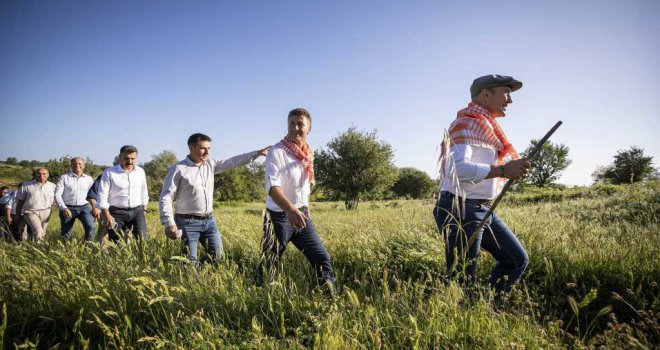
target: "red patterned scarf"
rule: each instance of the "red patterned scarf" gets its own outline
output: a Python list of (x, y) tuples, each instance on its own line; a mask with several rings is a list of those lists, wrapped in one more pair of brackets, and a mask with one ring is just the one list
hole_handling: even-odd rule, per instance
[(295, 143), (289, 139), (288, 135), (282, 139), (280, 143), (281, 143), (286, 153), (302, 162), (304, 168), (307, 172), (310, 183), (313, 184), (314, 182), (314, 153), (312, 148), (306, 142), (303, 146), (302, 149)]
[(508, 155), (513, 159), (519, 159), (520, 156), (508, 139), (494, 117), (483, 107), (475, 103), (470, 103), (467, 108), (460, 110), (457, 114), (457, 119), (451, 124), (448, 132), (451, 144), (462, 144), (473, 145), (493, 149), (497, 151), (497, 164), (504, 164), (504, 160)]

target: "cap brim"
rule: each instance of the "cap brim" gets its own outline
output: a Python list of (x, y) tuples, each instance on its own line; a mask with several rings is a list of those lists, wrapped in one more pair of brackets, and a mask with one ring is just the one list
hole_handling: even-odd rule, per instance
[(510, 87), (512, 92), (515, 91), (520, 90), (518, 89), (522, 88), (523, 84), (522, 82), (515, 80), (505, 85)]

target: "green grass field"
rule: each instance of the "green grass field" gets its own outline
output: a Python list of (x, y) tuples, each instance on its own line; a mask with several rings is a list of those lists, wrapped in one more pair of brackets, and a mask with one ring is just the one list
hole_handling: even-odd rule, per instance
[[(462, 302), (462, 290), (453, 283), (445, 283), (443, 244), (433, 221), (431, 201), (366, 202), (356, 211), (345, 211), (340, 203), (313, 203), (312, 217), (331, 254), (337, 275), (339, 296), (329, 301), (314, 285), (313, 272), (301, 253), (290, 244), (278, 281), (264, 287), (254, 286), (253, 274), (259, 260), (262, 203), (221, 205), (215, 209), (225, 247), (225, 258), (220, 266), (195, 269), (180, 257), (180, 243), (167, 240), (162, 233), (155, 205), (148, 216), (150, 241), (145, 244), (101, 247), (59, 243), (58, 215), (52, 216), (47, 243), (0, 244), (0, 303), (2, 310), (0, 337), (5, 347), (214, 349), (219, 348), (425, 349), (520, 348), (657, 348), (660, 340), (660, 240), (660, 182), (629, 186), (600, 186), (584, 189), (530, 191), (509, 196), (497, 212), (517, 234), (530, 255), (530, 265), (505, 312), (497, 313), (491, 309), (487, 290), (475, 302)], [(479, 260), (479, 276), (485, 279), (494, 261), (485, 252)], [(82, 238), (81, 226), (76, 223), (76, 237)]]

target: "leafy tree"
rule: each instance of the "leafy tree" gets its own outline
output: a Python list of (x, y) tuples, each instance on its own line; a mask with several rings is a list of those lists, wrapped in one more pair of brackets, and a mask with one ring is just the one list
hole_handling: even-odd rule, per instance
[(616, 184), (630, 183), (634, 183), (653, 176), (656, 172), (652, 164), (653, 157), (644, 155), (643, 149), (633, 146), (626, 150), (619, 150), (615, 156), (613, 164), (603, 167), (598, 167), (592, 175), (596, 182), (604, 182)]
[(398, 178), (392, 187), (392, 190), (397, 196), (417, 199), (430, 197), (437, 184), (424, 172), (418, 169), (410, 167), (399, 169)]
[(10, 165), (14, 165), (18, 163), (18, 161), (16, 157), (8, 157), (6, 160), (6, 164)]
[(169, 167), (178, 161), (176, 154), (171, 151), (163, 151), (157, 155), (153, 155), (151, 160), (143, 164), (146, 175), (150, 200), (158, 200), (162, 188), (163, 182), (166, 176)]
[[(546, 142), (537, 153), (533, 160), (532, 167), (525, 176), (523, 182), (540, 187), (548, 187), (560, 177), (562, 171), (566, 169), (572, 162), (568, 157), (569, 148), (562, 144), (555, 145), (550, 142)], [(526, 158), (538, 144), (540, 140), (532, 140), (529, 145), (521, 155)]]
[(320, 185), (333, 194), (337, 198), (343, 199), (347, 210), (357, 209), (360, 199), (367, 197), (378, 198), (392, 186), (397, 177), (397, 170), (393, 164), (393, 151), (390, 145), (384, 141), (378, 140), (375, 131), (370, 133), (359, 132), (354, 128), (349, 128), (348, 130), (331, 140), (327, 145), (327, 150), (323, 149), (315, 153), (316, 177)]
[(265, 175), (264, 164), (255, 162), (220, 173), (215, 176), (215, 196), (217, 200), (224, 201), (261, 201), (265, 199)]

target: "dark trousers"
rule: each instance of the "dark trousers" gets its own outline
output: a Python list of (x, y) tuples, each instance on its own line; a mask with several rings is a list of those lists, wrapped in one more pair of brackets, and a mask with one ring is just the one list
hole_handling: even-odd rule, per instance
[(132, 208), (124, 208), (114, 207), (110, 206), (109, 211), (115, 222), (115, 227), (108, 230), (108, 236), (110, 240), (116, 243), (126, 234), (131, 231), (135, 239), (140, 239), (147, 240), (147, 232), (146, 221), (144, 213), (145, 211), (143, 206), (140, 206)]
[[(279, 212), (268, 210), (273, 227), (273, 232), (278, 244), (270, 242), (271, 238), (265, 235), (263, 245), (264, 254), (270, 254), (274, 255), (279, 259), (285, 251), (288, 244), (290, 242), (303, 253), (314, 269), (317, 278), (317, 282), (321, 285), (329, 284), (334, 287), (335, 279), (334, 272), (329, 253), (320, 238), (306, 208), (302, 212), (309, 218), (306, 222), (306, 227), (302, 229), (296, 229), (289, 223), (285, 212)], [(263, 266), (258, 269), (260, 279)], [(270, 259), (266, 259), (267, 265)]]
[[(446, 267), (451, 277), (459, 276), (461, 281), (469, 283), (474, 280), (476, 273), (476, 260), (482, 248), (490, 253), (497, 262), (490, 275), (489, 284), (498, 292), (509, 292), (514, 284), (518, 281), (524, 272), (529, 262), (527, 254), (519, 241), (514, 234), (500, 219), (495, 213), (488, 219), (484, 228), (479, 232), (473, 232), (490, 208), (479, 200), (463, 199), (454, 196), (447, 192), (442, 192), (434, 211), (435, 220), (445, 242)], [(476, 233), (477, 237), (467, 252), (465, 248), (469, 239)]]
[(83, 226), (85, 233), (85, 241), (92, 241), (94, 237), (94, 219), (89, 205), (85, 205), (81, 206), (67, 206), (72, 215), (69, 219), (64, 216), (64, 211), (60, 210), (59, 214), (61, 225), (61, 231), (63, 238), (68, 242), (71, 238), (74, 224), (76, 219), (80, 220)]

